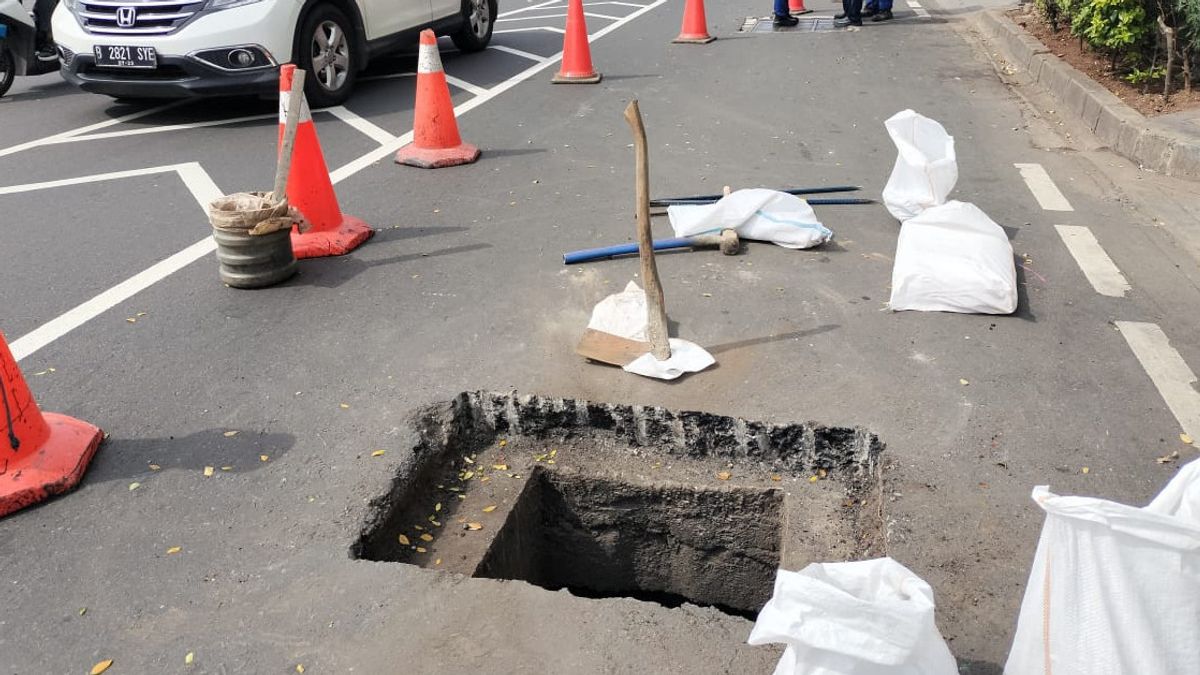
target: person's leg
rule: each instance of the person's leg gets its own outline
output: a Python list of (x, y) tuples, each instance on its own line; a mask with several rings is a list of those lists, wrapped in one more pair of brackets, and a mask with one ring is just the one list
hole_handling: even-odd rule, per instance
[(876, 10), (872, 19), (873, 22), (878, 22), (890, 20), (893, 18), (892, 12), (893, 0), (873, 0), (876, 4)]
[(863, 0), (847, 0), (846, 12), (848, 21), (853, 25), (861, 25), (862, 19), (861, 15)]
[(39, 49), (45, 48), (49, 48), (52, 42), (51, 27), (51, 18), (54, 10), (59, 0), (36, 0), (34, 7), (35, 28), (37, 35), (37, 41)]
[(774, 7), (773, 11), (774, 15), (773, 22), (774, 26), (788, 27), (797, 25), (800, 21), (790, 15), (788, 0), (774, 0)]

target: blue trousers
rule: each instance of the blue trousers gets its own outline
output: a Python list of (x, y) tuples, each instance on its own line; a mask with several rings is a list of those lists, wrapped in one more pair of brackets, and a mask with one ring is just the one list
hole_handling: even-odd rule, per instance
[(789, 7), (788, 0), (774, 0), (774, 15), (784, 16), (789, 15)]

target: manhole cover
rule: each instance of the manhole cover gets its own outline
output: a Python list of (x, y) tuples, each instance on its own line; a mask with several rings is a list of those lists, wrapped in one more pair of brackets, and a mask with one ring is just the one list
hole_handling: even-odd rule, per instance
[(803, 33), (826, 32), (838, 30), (832, 17), (796, 17), (799, 21), (798, 25), (787, 27), (775, 27), (771, 18), (747, 17), (739, 29), (740, 32), (763, 33)]
[(351, 555), (357, 558), (412, 564), (467, 576), (517, 580), (586, 597), (630, 597), (674, 607), (688, 601), (751, 619), (771, 594), (776, 568), (799, 569), (810, 562), (860, 559), (879, 554), (883, 529), (879, 439), (862, 429), (801, 424), (769, 424), (697, 412), (676, 412), (656, 407), (601, 404), (579, 400), (474, 392), (420, 413), (413, 424), (421, 432), (412, 463), (397, 477), (390, 492), (377, 499)]

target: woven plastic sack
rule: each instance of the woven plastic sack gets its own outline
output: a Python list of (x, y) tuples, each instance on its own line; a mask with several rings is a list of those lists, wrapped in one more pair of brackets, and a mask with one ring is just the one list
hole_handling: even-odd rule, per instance
[(1047, 514), (1019, 614), (1015, 637), (1005, 669), (1006, 675), (1176, 675), (1200, 673), (1200, 463), (1200, 459), (1185, 465), (1148, 506), (1139, 508), (1101, 499), (1054, 495), (1046, 485), (1034, 488), (1032, 498)]
[(1009, 314), (1016, 310), (1018, 298), (1013, 250), (1004, 230), (977, 207), (969, 203), (952, 201), (944, 205), (932, 208), (902, 224), (898, 240), (892, 278), (892, 290), (889, 305), (893, 311), (911, 310), (993, 314)]
[(930, 585), (890, 557), (864, 561), (840, 563), (812, 563), (799, 572), (778, 570), (773, 595), (761, 611), (748, 640), (751, 645), (779, 643), (788, 645), (773, 674), (778, 675), (958, 675), (957, 665), (934, 621), (935, 602)]
[(940, 123), (910, 110), (903, 110), (884, 122), (888, 133), (896, 147), (898, 154), (889, 179), (881, 195), (886, 207), (892, 215), (902, 222), (918, 215), (928, 208), (944, 204), (958, 177), (954, 140)]

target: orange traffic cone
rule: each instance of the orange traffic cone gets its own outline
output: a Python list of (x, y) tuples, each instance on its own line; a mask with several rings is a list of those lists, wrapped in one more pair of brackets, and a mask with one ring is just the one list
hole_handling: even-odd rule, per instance
[(429, 169), (446, 167), (476, 162), (481, 153), (477, 147), (463, 142), (459, 132), (449, 90), (441, 62), (435, 34), (431, 29), (421, 31), (418, 61), (416, 102), (414, 116), (414, 132), (413, 141), (399, 150), (394, 158), (397, 163)]
[(708, 33), (706, 20), (705, 9), (703, 0), (686, 0), (681, 32), (672, 42), (677, 43), (705, 44), (717, 39)]
[(40, 412), (3, 336), (0, 332), (0, 432), (0, 495), (0, 517), (70, 490), (77, 485), (102, 440), (103, 431), (90, 424), (64, 415)]
[(590, 54), (590, 47), (582, 0), (569, 0), (563, 47), (563, 54), (560, 69), (552, 79), (552, 83), (599, 83), (603, 76), (594, 70)]
[[(306, 100), (301, 98), (301, 109), (293, 149), (292, 162), (286, 189), (289, 204), (296, 207), (310, 224), (308, 231), (301, 233), (295, 228), (292, 233), (292, 247), (296, 258), (311, 258), (346, 254), (356, 248), (373, 235), (373, 229), (360, 219), (344, 215), (340, 210)], [(295, 68), (294, 64), (284, 64), (280, 71), (280, 127), (279, 136), (281, 145), (286, 121), (286, 107)]]
[(805, 8), (804, 0), (789, 0), (789, 13), (793, 16), (801, 15), (813, 12), (813, 10)]

